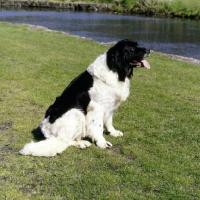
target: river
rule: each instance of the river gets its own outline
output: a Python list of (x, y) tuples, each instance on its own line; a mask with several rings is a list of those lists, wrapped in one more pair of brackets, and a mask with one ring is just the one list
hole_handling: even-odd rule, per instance
[(100, 42), (108, 42), (117, 41), (121, 39), (127, 38), (135, 40), (140, 44), (146, 46), (155, 51), (194, 58), (200, 60), (200, 21), (185, 19), (159, 18), (151, 17), (112, 14), (89, 12), (58, 11), (52, 10), (26, 10), (22, 9), (14, 10), (0, 9), (0, 21), (15, 23), (23, 23), (43, 26), (53, 30), (64, 31), (70, 34), (87, 37)]

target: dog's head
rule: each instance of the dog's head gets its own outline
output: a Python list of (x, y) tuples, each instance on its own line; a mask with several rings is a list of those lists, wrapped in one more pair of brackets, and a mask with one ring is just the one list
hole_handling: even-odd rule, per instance
[(118, 73), (119, 79), (120, 81), (124, 81), (126, 77), (130, 78), (133, 74), (133, 68), (140, 67), (145, 67), (150, 70), (150, 65), (144, 58), (149, 56), (150, 52), (150, 50), (146, 48), (140, 47), (139, 46), (137, 42), (126, 39), (122, 40), (117, 43), (107, 51), (107, 64), (110, 70), (111, 70)]

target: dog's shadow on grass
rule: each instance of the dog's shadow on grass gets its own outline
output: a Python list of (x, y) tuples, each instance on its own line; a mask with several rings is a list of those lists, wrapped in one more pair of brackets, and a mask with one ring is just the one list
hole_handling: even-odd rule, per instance
[(40, 127), (38, 126), (37, 128), (32, 130), (32, 134), (33, 134), (35, 140), (38, 141), (45, 140), (45, 138), (42, 132), (41, 131)]

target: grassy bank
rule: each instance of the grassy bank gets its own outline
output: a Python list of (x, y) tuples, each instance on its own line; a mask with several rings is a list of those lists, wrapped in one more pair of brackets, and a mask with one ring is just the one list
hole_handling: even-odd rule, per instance
[(122, 5), (123, 5), (129, 10), (134, 12), (135, 11), (140, 10), (148, 14), (159, 14), (168, 15), (179, 17), (198, 18), (200, 17), (200, 1), (196, 0), (192, 1), (192, 4), (190, 0), (141, 0), (137, 1), (135, 0), (134, 3), (130, 3), (134, 1), (130, 0), (122, 0)]
[[(141, 13), (151, 15), (157, 14), (161, 15), (165, 15), (175, 17), (182, 17), (198, 19), (200, 18), (200, 1), (198, 0), (193, 0), (192, 2), (189, 0), (119, 0), (116, 6), (115, 7), (116, 11), (120, 12), (137, 13)], [(116, 4), (116, 0), (84, 0), (85, 2), (106, 3), (111, 3)], [(71, 0), (71, 2), (80, 2), (80, 0)]]
[(80, 150), (74, 147), (70, 147), (60, 155), (50, 158), (44, 158), (24, 156), (17, 154), (23, 145), (33, 139), (37, 140), (39, 136), (37, 128), (41, 121), (44, 113), (47, 108), (63, 90), (72, 79), (87, 68), (90, 63), (100, 54), (106, 51), (107, 47), (94, 42), (54, 32), (45, 32), (38, 30), (31, 30), (23, 26), (16, 26), (0, 23), (0, 30), (1, 45), (0, 52), (0, 143), (0, 199), (32, 200), (85, 199), (119, 200), (140, 199), (200, 199), (200, 150), (199, 146), (200, 138), (200, 104), (199, 87), (200, 67), (171, 59), (167, 57), (154, 53), (148, 59), (152, 66), (151, 70), (136, 69), (131, 84), (131, 94), (127, 102), (121, 105), (114, 118), (115, 127), (125, 132), (122, 138), (105, 137), (115, 146), (109, 150), (100, 150), (94, 145), (85, 150)]

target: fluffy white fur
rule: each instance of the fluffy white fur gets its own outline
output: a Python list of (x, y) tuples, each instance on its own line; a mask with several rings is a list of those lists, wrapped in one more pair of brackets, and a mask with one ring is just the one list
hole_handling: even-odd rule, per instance
[(72, 145), (77, 147), (84, 148), (88, 147), (92, 144), (87, 141), (81, 139), (87, 136), (91, 138), (94, 142), (95, 140), (97, 146), (103, 149), (112, 146), (111, 142), (106, 141), (103, 135), (104, 126), (108, 132), (109, 131), (111, 135), (115, 137), (124, 135), (122, 132), (115, 129), (112, 124), (112, 119), (114, 110), (121, 104), (121, 102), (125, 101), (129, 95), (130, 80), (127, 77), (124, 82), (118, 80), (118, 74), (114, 72), (109, 69), (106, 63), (106, 53), (101, 55), (88, 67), (87, 71), (92, 75), (94, 80), (92, 88), (88, 91), (91, 99), (87, 109), (87, 116), (84, 115), (81, 110), (76, 109), (72, 109), (67, 112), (59, 118), (52, 124), (49, 122), (49, 118), (44, 119), (41, 125), (41, 129), (44, 135), (48, 139), (35, 143), (33, 142), (26, 144), (20, 153), (25, 155), (44, 156), (54, 156), (58, 153), (63, 152), (67, 147)]

